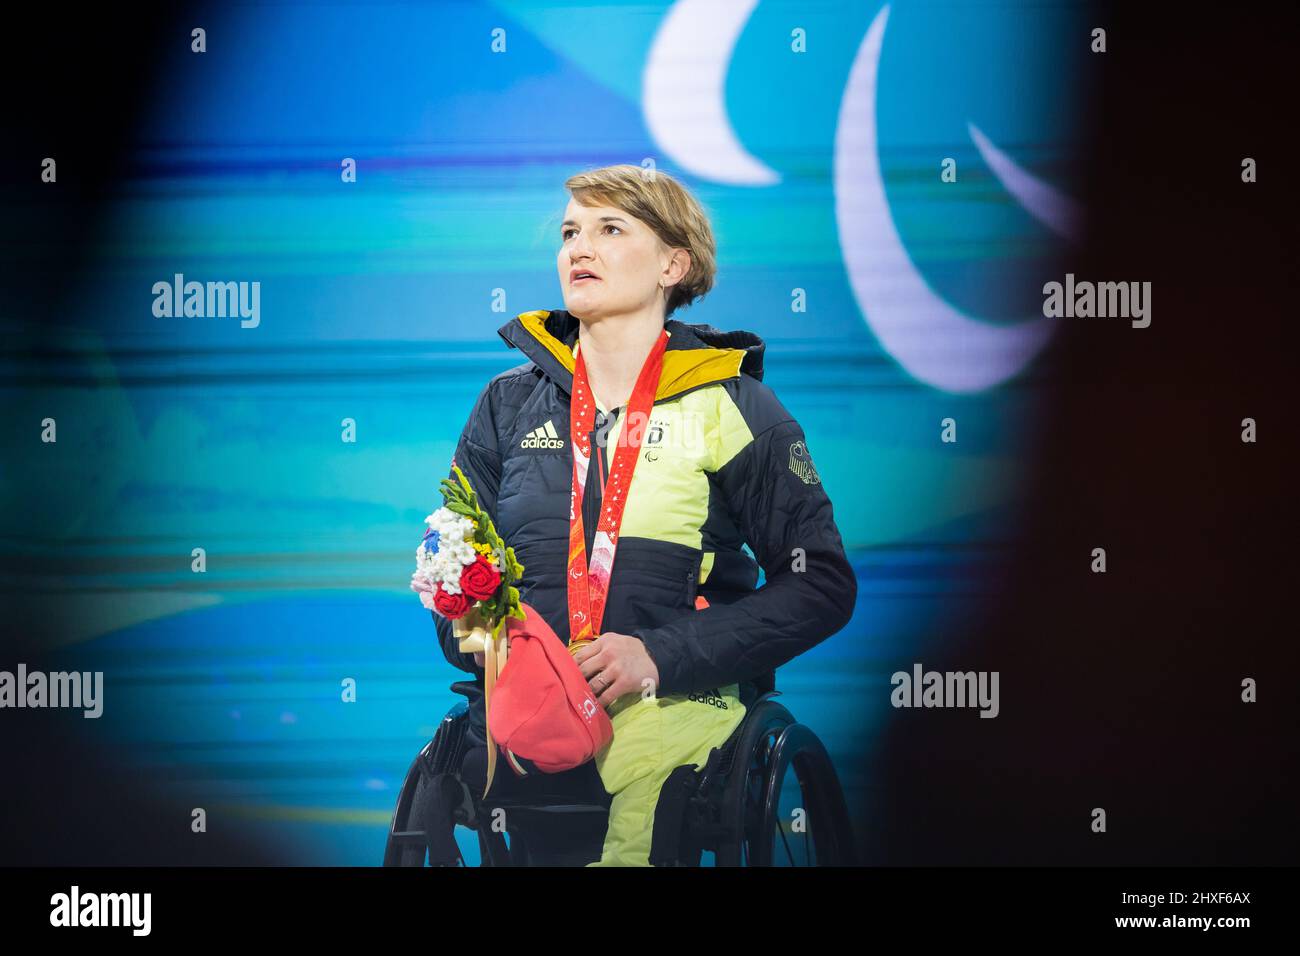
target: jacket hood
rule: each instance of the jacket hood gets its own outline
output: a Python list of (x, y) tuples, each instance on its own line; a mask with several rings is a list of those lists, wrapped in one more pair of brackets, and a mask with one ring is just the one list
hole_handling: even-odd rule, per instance
[[(656, 400), (663, 400), (696, 388), (737, 377), (743, 373), (762, 381), (765, 343), (757, 334), (745, 330), (723, 331), (705, 324), (686, 324), (670, 318), (665, 325), (670, 337), (665, 349), (664, 365)], [(567, 392), (571, 393), (574, 370), (573, 350), (578, 336), (579, 320), (565, 310), (538, 310), (520, 314), (499, 329), (498, 333), (511, 348), (517, 348)]]

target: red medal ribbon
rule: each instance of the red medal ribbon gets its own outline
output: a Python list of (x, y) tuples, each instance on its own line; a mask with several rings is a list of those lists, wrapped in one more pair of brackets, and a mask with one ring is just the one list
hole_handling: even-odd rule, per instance
[(582, 505), (588, 467), (591, 460), (590, 433), (594, 427), (595, 401), (588, 384), (584, 360), (579, 346), (577, 352), (570, 412), (570, 430), (574, 463), (571, 502), (567, 588), (570, 619), (570, 642), (593, 640), (599, 636), (622, 517), (638, 456), (642, 434), (649, 417), (658, 387), (668, 335), (665, 329), (652, 348), (640, 372), (629, 402), (609, 476), (602, 497), (602, 508), (594, 538), (590, 568), (587, 560)]

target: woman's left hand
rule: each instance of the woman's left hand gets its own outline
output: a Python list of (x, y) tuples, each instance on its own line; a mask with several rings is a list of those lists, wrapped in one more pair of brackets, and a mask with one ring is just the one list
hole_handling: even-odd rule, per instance
[(645, 686), (657, 689), (659, 677), (657, 668), (639, 637), (613, 632), (606, 632), (587, 645), (574, 652), (574, 659), (597, 697), (597, 704), (606, 708), (624, 694), (633, 692), (640, 693)]

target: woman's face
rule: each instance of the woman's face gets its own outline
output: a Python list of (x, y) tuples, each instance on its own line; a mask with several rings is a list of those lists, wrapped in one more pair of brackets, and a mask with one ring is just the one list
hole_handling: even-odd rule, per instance
[[(561, 245), (557, 258), (557, 267), (566, 310), (577, 317), (590, 321), (613, 315), (632, 313), (652, 306), (664, 295), (659, 288), (661, 280), (666, 287), (675, 284), (686, 273), (689, 254), (684, 250), (669, 250), (646, 224), (620, 209), (604, 206), (585, 206), (570, 198), (560, 230)], [(595, 278), (579, 278), (575, 273), (590, 272)]]

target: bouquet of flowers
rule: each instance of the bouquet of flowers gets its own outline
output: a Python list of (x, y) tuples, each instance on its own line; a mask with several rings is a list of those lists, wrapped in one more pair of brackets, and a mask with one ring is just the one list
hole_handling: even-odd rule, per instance
[[(525, 621), (517, 586), (524, 569), (497, 533), (489, 516), (479, 507), (476, 494), (454, 460), (452, 467), (456, 480), (445, 479), (440, 483), (444, 505), (426, 517), (427, 530), (416, 552), (416, 568), (410, 585), (426, 608), (451, 621), (461, 653), (483, 654), (485, 718), (488, 713), (494, 686), (507, 661), (509, 640), (501, 631), (509, 618)], [(488, 735), (487, 789), (491, 786), (495, 768), (496, 747), (489, 729)]]
[(505, 546), (487, 513), (479, 509), (477, 497), (460, 468), (453, 464), (454, 481), (445, 478), (440, 485), (445, 504), (426, 517), (427, 530), (416, 552), (416, 567), (411, 583), (425, 607), (452, 621), (462, 653), (485, 652), (489, 643), (498, 640), (506, 618), (524, 619), (516, 586), (525, 568), (516, 560), (513, 549)]

